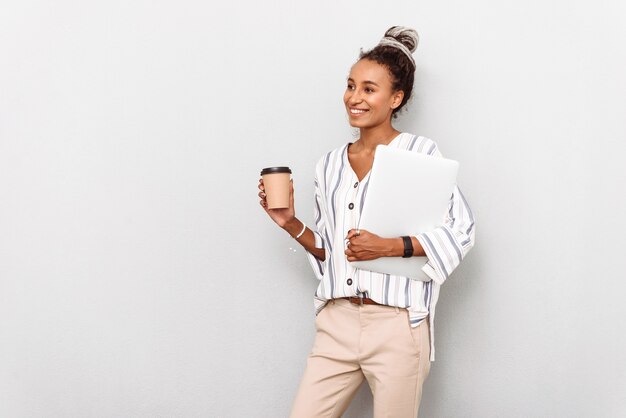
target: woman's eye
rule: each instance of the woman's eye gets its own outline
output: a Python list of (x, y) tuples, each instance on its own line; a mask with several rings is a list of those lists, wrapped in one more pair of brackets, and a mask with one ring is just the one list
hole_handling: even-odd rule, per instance
[(349, 84), (347, 86), (348, 91), (349, 90), (353, 90), (354, 88), (354, 86)]
[(365, 91), (368, 93), (372, 93), (374, 90), (368, 87), (364, 89), (366, 90)]

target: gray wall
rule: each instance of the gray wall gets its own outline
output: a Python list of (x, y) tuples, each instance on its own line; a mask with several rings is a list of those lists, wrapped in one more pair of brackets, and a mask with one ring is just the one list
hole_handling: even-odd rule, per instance
[[(398, 128), (435, 139), (444, 155), (462, 162), (459, 182), (477, 217), (477, 245), (442, 289), (436, 319), (437, 357), (425, 386), (421, 417), (616, 417), (626, 415), (626, 375), (624, 321), (625, 148), (626, 82), (624, 3), (616, 0), (593, 5), (584, 1), (424, 2), (288, 2), (115, 1), (87, 2), (33, 0), (0, 4), (0, 417), (281, 417), (287, 414), (314, 337), (312, 295), (317, 284), (302, 251), (264, 215), (256, 198), (258, 173), (261, 167), (283, 163), (294, 168), (297, 214), (311, 224), (314, 162), (325, 152), (353, 139), (341, 103), (346, 76), (361, 47), (371, 48), (391, 24), (416, 27), (421, 35), (415, 97)], [(371, 417), (371, 396), (363, 387), (345, 417)]]

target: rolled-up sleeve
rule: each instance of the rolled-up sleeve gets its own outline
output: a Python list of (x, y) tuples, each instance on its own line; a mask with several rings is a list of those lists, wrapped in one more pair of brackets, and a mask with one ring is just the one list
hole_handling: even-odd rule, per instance
[(325, 223), (322, 208), (322, 199), (318, 181), (316, 176), (315, 183), (315, 195), (314, 216), (315, 228), (311, 228), (312, 231), (315, 237), (315, 248), (324, 248), (327, 253), (324, 261), (320, 260), (308, 251), (306, 251), (307, 257), (317, 278), (320, 280), (323, 278), (326, 266), (326, 263), (329, 257), (327, 246), (322, 234), (324, 234), (325, 228)]
[(416, 237), (425, 251), (428, 261), (422, 270), (433, 280), (440, 285), (445, 281), (456, 268), (474, 245), (475, 229), (474, 216), (466, 200), (458, 186), (455, 186), (450, 199), (447, 215), (444, 224), (430, 231), (419, 234)]

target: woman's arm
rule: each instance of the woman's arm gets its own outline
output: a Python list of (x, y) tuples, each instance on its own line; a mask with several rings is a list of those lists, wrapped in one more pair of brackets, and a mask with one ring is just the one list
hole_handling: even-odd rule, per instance
[[(471, 210), (459, 188), (456, 185), (450, 199), (448, 211), (444, 224), (432, 230), (411, 237), (414, 250), (413, 256), (428, 256), (428, 267), (437, 274), (436, 281), (442, 284), (458, 265), (473, 246), (475, 233), (474, 217)], [(360, 230), (360, 235), (356, 236), (356, 230), (350, 230), (346, 238), (351, 243), (345, 253), (349, 261), (369, 260), (384, 257), (404, 256), (404, 246), (402, 238), (382, 238), (368, 231)]]
[[(475, 237), (474, 217), (470, 208), (459, 188), (456, 185), (450, 200), (448, 212), (444, 224), (432, 230), (411, 238), (414, 250), (413, 256), (428, 256), (428, 261), (425, 267), (435, 275), (434, 280), (441, 285), (450, 275), (474, 245)], [(349, 261), (370, 260), (385, 256), (402, 256), (404, 252), (403, 238), (386, 239), (364, 230), (360, 230), (360, 235), (356, 236), (356, 230), (350, 230), (346, 238), (350, 243), (345, 253)]]
[[(392, 247), (391, 252), (389, 256), (397, 256), (402, 257), (404, 254), (404, 243), (402, 238), (397, 238), (387, 239)], [(411, 235), (411, 239), (413, 248), (413, 256), (426, 256), (425, 252), (417, 238)]]
[(428, 261), (423, 270), (440, 285), (444, 282), (457, 267), (473, 247), (475, 242), (475, 221), (474, 216), (466, 200), (458, 186), (455, 186), (450, 202), (447, 216), (443, 225), (432, 230), (416, 235), (425, 251)]
[[(404, 254), (404, 243), (402, 238), (383, 238), (375, 234), (365, 230), (360, 230), (358, 236), (356, 230), (351, 229), (346, 238), (351, 243), (345, 252), (348, 261), (359, 261), (375, 259), (381, 257), (402, 257)], [(423, 248), (417, 238), (412, 236), (411, 239), (413, 246), (413, 256), (427, 256)]]
[[(325, 261), (325, 248), (316, 248), (315, 236), (312, 230), (307, 227), (304, 233), (300, 237), (296, 239), (306, 250), (315, 256), (318, 260)], [(301, 232), (304, 225), (301, 221), (294, 217), (293, 219), (286, 224), (283, 228), (294, 238)]]
[[(288, 208), (272, 209), (268, 209), (265, 191), (262, 178), (260, 179), (258, 188), (260, 189), (258, 195), (261, 199), (260, 204), (273, 221), (290, 235), (294, 238), (302, 231), (304, 224), (299, 220), (295, 216), (294, 194), (293, 179), (290, 183), (290, 205)], [(296, 240), (309, 252), (321, 261), (325, 261), (325, 248), (316, 248), (315, 236), (312, 230), (307, 227), (303, 234)]]

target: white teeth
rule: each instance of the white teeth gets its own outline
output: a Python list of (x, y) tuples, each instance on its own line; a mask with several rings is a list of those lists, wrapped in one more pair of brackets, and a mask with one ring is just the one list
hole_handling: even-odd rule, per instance
[(359, 114), (364, 113), (368, 110), (354, 109), (350, 109), (350, 112), (353, 114)]

